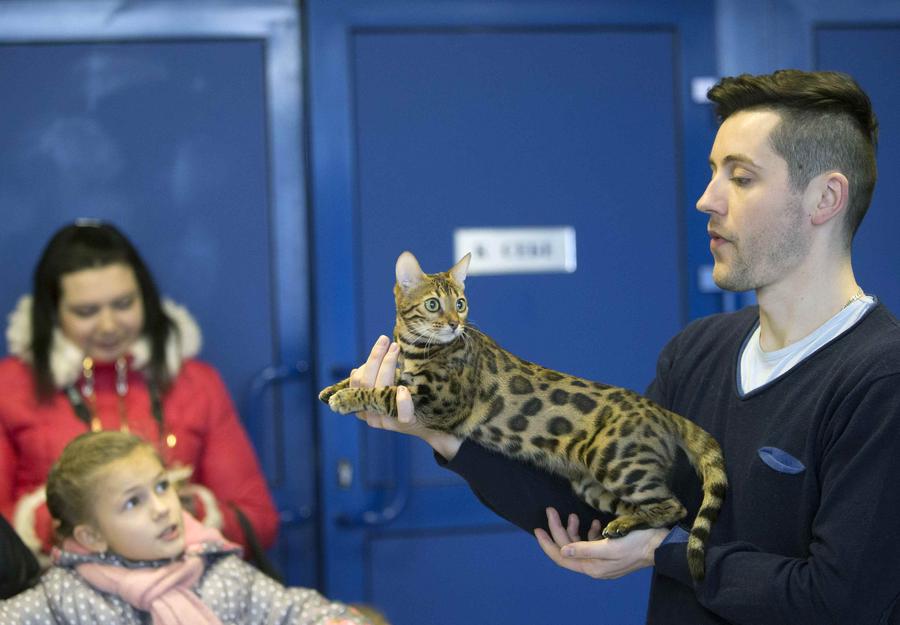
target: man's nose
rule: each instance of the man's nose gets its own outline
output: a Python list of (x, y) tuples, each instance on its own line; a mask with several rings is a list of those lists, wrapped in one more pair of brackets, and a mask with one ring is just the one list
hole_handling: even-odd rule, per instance
[(696, 203), (696, 209), (701, 212), (706, 213), (716, 213), (725, 214), (727, 206), (723, 194), (719, 188), (716, 178), (713, 178), (708, 184), (702, 195), (698, 199)]

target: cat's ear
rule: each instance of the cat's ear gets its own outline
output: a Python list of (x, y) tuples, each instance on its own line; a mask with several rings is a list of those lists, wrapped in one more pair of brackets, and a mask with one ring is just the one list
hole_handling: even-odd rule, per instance
[(396, 265), (396, 277), (397, 283), (405, 292), (422, 282), (425, 276), (415, 256), (409, 251), (404, 251), (398, 258)]
[(449, 272), (453, 279), (464, 286), (464, 282), (467, 276), (468, 269), (471, 258), (471, 252), (466, 254), (463, 258), (459, 260)]

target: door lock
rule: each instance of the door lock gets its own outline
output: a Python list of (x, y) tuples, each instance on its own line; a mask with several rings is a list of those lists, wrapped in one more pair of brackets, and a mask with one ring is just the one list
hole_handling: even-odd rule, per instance
[(343, 489), (348, 489), (352, 486), (353, 478), (353, 466), (350, 460), (343, 458), (338, 461), (337, 466), (337, 478), (339, 487)]

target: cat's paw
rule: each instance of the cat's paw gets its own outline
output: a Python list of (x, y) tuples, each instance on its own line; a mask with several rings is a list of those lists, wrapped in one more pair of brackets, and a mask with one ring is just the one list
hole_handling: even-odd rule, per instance
[(603, 529), (602, 533), (603, 537), (611, 539), (624, 537), (633, 530), (637, 528), (639, 525), (635, 520), (627, 517), (619, 517), (606, 525)]
[(339, 385), (331, 385), (321, 390), (318, 395), (319, 400), (325, 403), (329, 403), (330, 398), (339, 390)]
[(361, 407), (356, 399), (356, 389), (340, 389), (329, 397), (328, 404), (332, 410), (340, 414), (347, 414), (360, 411)]

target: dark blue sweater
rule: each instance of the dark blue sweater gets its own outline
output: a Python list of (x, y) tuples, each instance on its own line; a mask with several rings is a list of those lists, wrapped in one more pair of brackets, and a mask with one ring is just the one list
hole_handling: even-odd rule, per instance
[[(852, 328), (767, 385), (741, 397), (737, 383), (739, 352), (758, 319), (757, 308), (696, 320), (664, 348), (647, 394), (664, 406), (696, 421), (719, 441), (724, 451), (730, 487), (707, 549), (706, 579), (695, 587), (687, 569), (685, 543), (669, 543), (657, 549), (647, 620), (650, 624), (867, 625), (900, 623), (900, 552), (900, 372), (900, 323), (880, 303)], [(562, 513), (578, 512), (584, 528), (596, 514), (574, 497), (566, 481), (527, 464), (511, 461), (467, 441), (447, 467), (464, 477), (479, 498), (494, 511), (527, 531), (546, 526), (544, 508), (553, 505)], [(699, 484), (683, 455), (673, 475), (674, 490), (690, 512), (684, 524), (689, 527), (699, 503)]]

